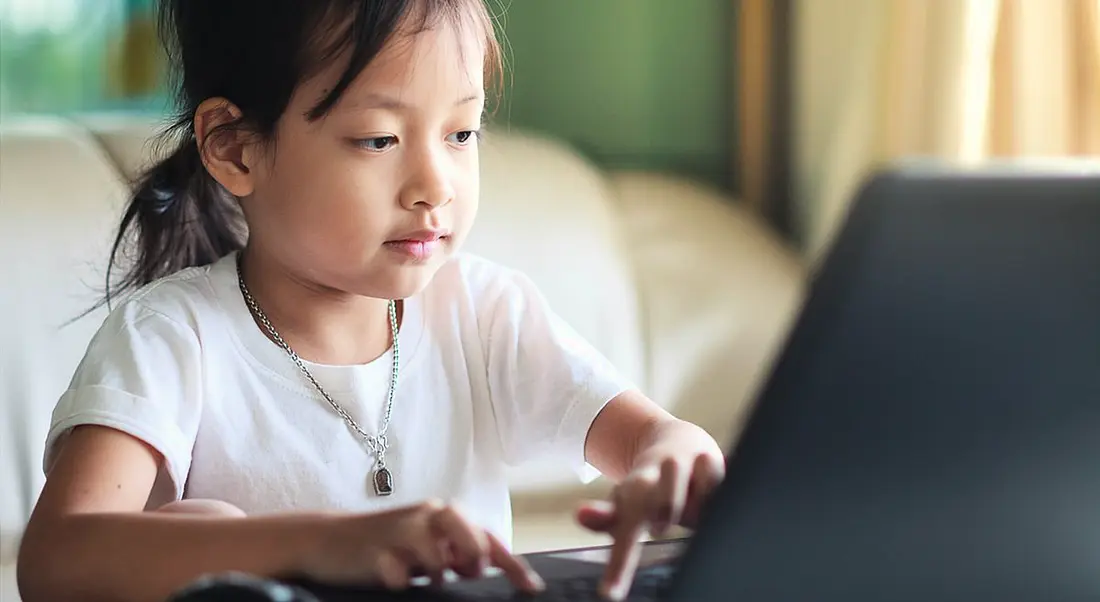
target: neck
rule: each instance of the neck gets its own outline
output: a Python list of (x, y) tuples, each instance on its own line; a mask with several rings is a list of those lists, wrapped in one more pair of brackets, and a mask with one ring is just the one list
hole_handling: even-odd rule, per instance
[[(305, 278), (284, 266), (271, 262), (247, 250), (242, 251), (241, 267), (245, 285), (260, 309), (284, 341), (304, 360), (315, 363), (333, 365), (353, 365), (369, 363), (384, 354), (393, 343), (388, 308), (390, 301), (357, 295), (329, 287)], [(270, 339), (274, 339), (257, 315), (253, 315), (257, 327)]]

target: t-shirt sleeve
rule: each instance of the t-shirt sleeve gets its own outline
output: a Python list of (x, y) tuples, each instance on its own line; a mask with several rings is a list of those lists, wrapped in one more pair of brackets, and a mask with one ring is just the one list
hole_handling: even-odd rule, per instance
[(92, 339), (67, 389), (61, 396), (54, 410), (46, 441), (43, 468), (48, 472), (60, 441), (75, 427), (83, 425), (98, 425), (117, 429), (142, 441), (163, 455), (164, 463), (161, 469), (172, 482), (177, 500), (181, 498), (190, 466), (191, 454), (201, 414), (200, 346), (194, 330), (131, 299), (112, 311)]
[(575, 470), (582, 481), (588, 482), (599, 476), (599, 472), (585, 461), (584, 446), (590, 426), (607, 402), (633, 386), (606, 358), (551, 309), (532, 281), (523, 274), (509, 271), (503, 275), (495, 297), (479, 320), (486, 357), (491, 402), (497, 420), (506, 462), (516, 464), (549, 456), (562, 458)]

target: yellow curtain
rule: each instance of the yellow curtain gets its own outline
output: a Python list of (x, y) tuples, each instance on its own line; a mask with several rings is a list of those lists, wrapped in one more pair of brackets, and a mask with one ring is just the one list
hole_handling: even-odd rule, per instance
[(735, 120), (734, 139), (738, 140), (739, 153), (735, 156), (738, 163), (734, 167), (738, 175), (741, 198), (750, 206), (762, 213), (766, 213), (766, 205), (772, 192), (769, 187), (769, 173), (772, 168), (773, 132), (775, 113), (773, 109), (773, 80), (776, 58), (772, 53), (774, 17), (772, 0), (734, 0), (738, 27), (735, 37), (737, 43), (734, 47), (734, 85), (738, 93), (738, 114)]
[[(793, 214), (810, 259), (827, 246), (853, 192), (869, 171), (884, 163), (907, 156), (932, 156), (962, 163), (1007, 157), (1087, 157), (1100, 161), (1100, 0), (792, 0), (791, 40), (792, 114)], [(767, 123), (769, 97), (760, 90), (745, 89), (767, 79), (752, 61), (766, 61), (767, 44), (761, 44), (760, 34), (745, 31), (768, 21), (770, 0), (736, 0), (741, 11), (738, 68), (741, 136), (742, 148), (739, 166), (750, 203), (765, 204), (768, 191), (755, 183), (773, 142), (757, 124)]]
[[(114, 98), (127, 100), (145, 97), (156, 93), (162, 76), (162, 53), (154, 14), (151, 6), (137, 6), (131, 8), (117, 38), (111, 40), (108, 57), (107, 86), (108, 95)], [(128, 4), (141, 4), (132, 2)]]

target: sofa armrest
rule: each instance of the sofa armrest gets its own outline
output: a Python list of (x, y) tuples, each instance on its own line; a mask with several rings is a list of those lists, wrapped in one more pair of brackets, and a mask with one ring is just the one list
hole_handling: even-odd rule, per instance
[(638, 285), (647, 356), (645, 360), (650, 396), (682, 418), (704, 426), (726, 450), (730, 448), (756, 392), (771, 367), (772, 359), (784, 342), (802, 298), (806, 272), (797, 253), (758, 218), (730, 198), (692, 181), (650, 173), (620, 172), (611, 176)]
[(20, 602), (20, 597), (16, 580), (18, 551), (21, 540), (21, 532), (5, 531), (0, 531), (0, 602)]

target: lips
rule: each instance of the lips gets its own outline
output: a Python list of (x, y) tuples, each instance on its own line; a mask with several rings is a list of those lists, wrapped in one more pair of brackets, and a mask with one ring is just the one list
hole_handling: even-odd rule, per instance
[(420, 230), (401, 235), (402, 237), (384, 242), (385, 248), (414, 261), (424, 261), (428, 259), (441, 248), (449, 236), (449, 232), (441, 230)]
[(442, 230), (424, 229), (405, 234), (388, 242), (417, 242), (424, 243), (433, 242), (448, 236), (449, 232)]

